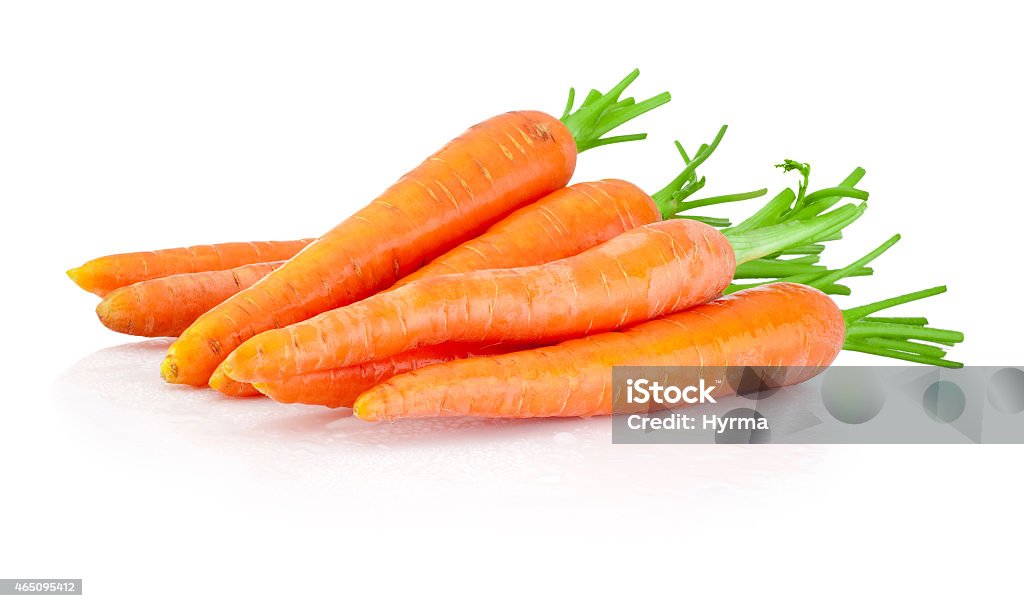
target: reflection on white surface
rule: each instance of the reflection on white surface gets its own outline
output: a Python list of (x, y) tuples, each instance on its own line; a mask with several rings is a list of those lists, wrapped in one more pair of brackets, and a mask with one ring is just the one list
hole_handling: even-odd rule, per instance
[(467, 499), (476, 502), (531, 495), (561, 500), (614, 498), (615, 504), (637, 500), (666, 509), (690, 494), (730, 494), (780, 483), (818, 468), (824, 448), (810, 446), (612, 445), (609, 419), (488, 420), (476, 419), (412, 420), (373, 424), (352, 417), (350, 411), (308, 406), (278, 404), (264, 398), (230, 399), (213, 391), (166, 385), (156, 371), (169, 341), (153, 340), (100, 350), (85, 357), (59, 376), (55, 390), (56, 407), (78, 434), (90, 434), (114, 459), (139, 457), (144, 454), (174, 466), (191, 467), (211, 475), (246, 476), (287, 486), (302, 495), (358, 491), (364, 500), (376, 494), (413, 497), (425, 503)]

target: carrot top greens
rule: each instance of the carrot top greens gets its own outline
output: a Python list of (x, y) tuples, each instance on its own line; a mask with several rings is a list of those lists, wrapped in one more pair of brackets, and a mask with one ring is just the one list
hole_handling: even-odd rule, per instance
[(674, 143), (685, 164), (684, 169), (671, 181), (651, 196), (660, 210), (663, 220), (675, 217), (700, 221), (716, 227), (728, 226), (732, 223), (728, 219), (702, 216), (692, 216), (680, 215), (685, 211), (709, 205), (747, 200), (760, 197), (767, 193), (767, 189), (718, 196), (694, 200), (687, 200), (689, 196), (702, 189), (706, 183), (706, 178), (702, 176), (698, 178), (696, 171), (715, 151), (725, 134), (728, 127), (723, 125), (710, 144), (701, 144), (692, 160), (683, 146), (677, 139)]
[(575, 98), (575, 88), (570, 88), (567, 104), (560, 119), (573, 135), (579, 152), (607, 144), (646, 139), (647, 133), (640, 133), (608, 137), (602, 137), (614, 129), (639, 116), (670, 101), (671, 97), (667, 91), (638, 103), (631, 97), (619, 99), (622, 93), (639, 75), (639, 70), (635, 69), (605, 94), (593, 88), (577, 109), (573, 110)]
[(877, 312), (906, 303), (945, 293), (946, 285), (901, 295), (843, 311), (847, 331), (843, 349), (902, 360), (950, 368), (964, 367), (962, 363), (945, 359), (947, 353), (943, 347), (950, 347), (964, 340), (964, 334), (958, 331), (928, 327), (928, 319), (921, 317), (882, 317), (872, 316)]

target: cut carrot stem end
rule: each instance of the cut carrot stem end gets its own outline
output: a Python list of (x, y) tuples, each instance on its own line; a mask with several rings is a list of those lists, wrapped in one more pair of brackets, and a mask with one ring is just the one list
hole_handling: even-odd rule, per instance
[(603, 138), (605, 134), (639, 116), (667, 103), (671, 98), (669, 93), (665, 92), (638, 103), (632, 98), (620, 99), (621, 94), (639, 75), (639, 70), (634, 70), (607, 93), (603, 94), (595, 89), (590, 92), (579, 107), (574, 112), (575, 90), (571, 89), (561, 120), (573, 135), (579, 152), (607, 144), (644, 139), (647, 135), (643, 133)]

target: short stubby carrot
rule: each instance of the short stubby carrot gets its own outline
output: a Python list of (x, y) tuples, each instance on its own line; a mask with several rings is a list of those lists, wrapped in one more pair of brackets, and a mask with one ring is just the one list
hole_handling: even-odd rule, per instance
[(142, 281), (174, 275), (209, 271), (226, 270), (249, 264), (284, 261), (293, 256), (314, 240), (300, 239), (291, 241), (261, 241), (224, 243), (110, 255), (97, 258), (67, 272), (68, 276), (83, 289), (102, 297), (116, 289)]
[(742, 366), (788, 368), (777, 380), (782, 384), (796, 384), (827, 368), (843, 348), (952, 367), (960, 365), (943, 359), (944, 353), (923, 355), (913, 353), (940, 348), (915, 341), (927, 340), (950, 345), (964, 339), (960, 332), (922, 327), (927, 320), (890, 318), (871, 321), (869, 315), (888, 307), (943, 292), (942, 286), (842, 312), (829, 297), (811, 287), (789, 283), (775, 283), (746, 290), (719, 300), (625, 329), (567, 341), (556, 345), (507, 354), (454, 361), (396, 376), (362, 394), (354, 405), (356, 416), (373, 421), (412, 417), (473, 416), (518, 418), (609, 415), (613, 413), (612, 367), (617, 366), (684, 366), (718, 368)]
[(575, 256), (538, 266), (430, 277), (317, 316), (309, 321), (266, 332), (247, 341), (224, 362), (223, 371), (234, 380), (249, 382), (276, 379), (307, 372), (347, 366), (391, 356), (412, 348), (452, 341), (475, 342), (531, 342), (564, 338), (618, 328), (712, 300), (730, 285), (738, 260), (746, 262), (852, 223), (865, 209), (851, 204), (812, 220), (747, 232), (730, 240), (708, 224), (686, 219), (669, 220), (636, 228)]
[(236, 268), (175, 275), (143, 281), (116, 289), (105, 296), (96, 309), (99, 320), (108, 328), (116, 332), (137, 336), (156, 337), (176, 337), (204, 313), (239, 291), (248, 288), (280, 266), (284, 262), (267, 262), (246, 265)]
[[(332, 407), (351, 407), (359, 395), (393, 376), (449, 361), (477, 356), (488, 356), (512, 351), (519, 347), (505, 344), (483, 345), (449, 343), (411, 350), (389, 358), (348, 367), (308, 373), (253, 385), (257, 391), (280, 403), (299, 403)], [(211, 385), (216, 388), (214, 379), (224, 377), (219, 369), (211, 379)], [(251, 386), (235, 382), (236, 386)]]
[(575, 169), (577, 152), (605, 143), (641, 137), (600, 138), (605, 132), (669, 100), (666, 94), (641, 103), (618, 97), (636, 76), (636, 71), (605, 95), (591, 94), (574, 114), (567, 111), (561, 120), (539, 111), (518, 111), (499, 115), (477, 124), (425, 160), (368, 205), (327, 233), (254, 287), (237, 294), (201, 317), (171, 346), (160, 370), (165, 381), (204, 386), (219, 363), (244, 340), (261, 332), (308, 319), (327, 310), (355, 302), (385, 288), (458, 243), (481, 234), (486, 227), (516, 209), (566, 185)]

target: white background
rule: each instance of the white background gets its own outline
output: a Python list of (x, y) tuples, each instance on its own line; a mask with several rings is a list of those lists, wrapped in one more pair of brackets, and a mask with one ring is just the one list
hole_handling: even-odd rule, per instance
[[(771, 166), (786, 156), (812, 163), (814, 188), (833, 184), (862, 163), (872, 209), (830, 254), (829, 262), (848, 261), (899, 230), (905, 240), (875, 264), (877, 276), (854, 281), (853, 304), (946, 282), (951, 293), (908, 310), (968, 334), (955, 358), (974, 364), (1019, 365), (1019, 256), (1021, 115), (1019, 18), (994, 3), (759, 3), (542, 2), (388, 5), (384, 3), (68, 2), (5, 2), (0, 10), (0, 204), (3, 210), (3, 403), (0, 431), (0, 577), (83, 577), (85, 597), (33, 599), (31, 605), (149, 605), (223, 601), (374, 604), (397, 600), (487, 604), (644, 602), (838, 604), (915, 602), (926, 605), (1019, 603), (1021, 451), (1014, 446), (763, 446), (759, 447), (611, 446), (606, 421), (368, 425), (326, 410), (229, 401), (163, 385), (156, 375), (164, 344), (139, 342), (103, 331), (93, 316), (94, 297), (74, 288), (62, 271), (103, 253), (218, 241), (301, 237), (322, 233), (462, 129), (495, 113), (527, 107), (560, 113), (568, 85), (607, 88), (636, 65), (644, 72), (632, 91), (639, 96), (671, 89), (675, 101), (637, 123), (652, 134), (648, 141), (596, 150), (581, 157), (576, 180), (618, 176), (655, 189), (677, 169), (671, 139), (695, 145), (728, 121), (730, 133), (705, 169), (711, 193), (793, 184)], [(846, 352), (839, 363), (869, 361)]]

